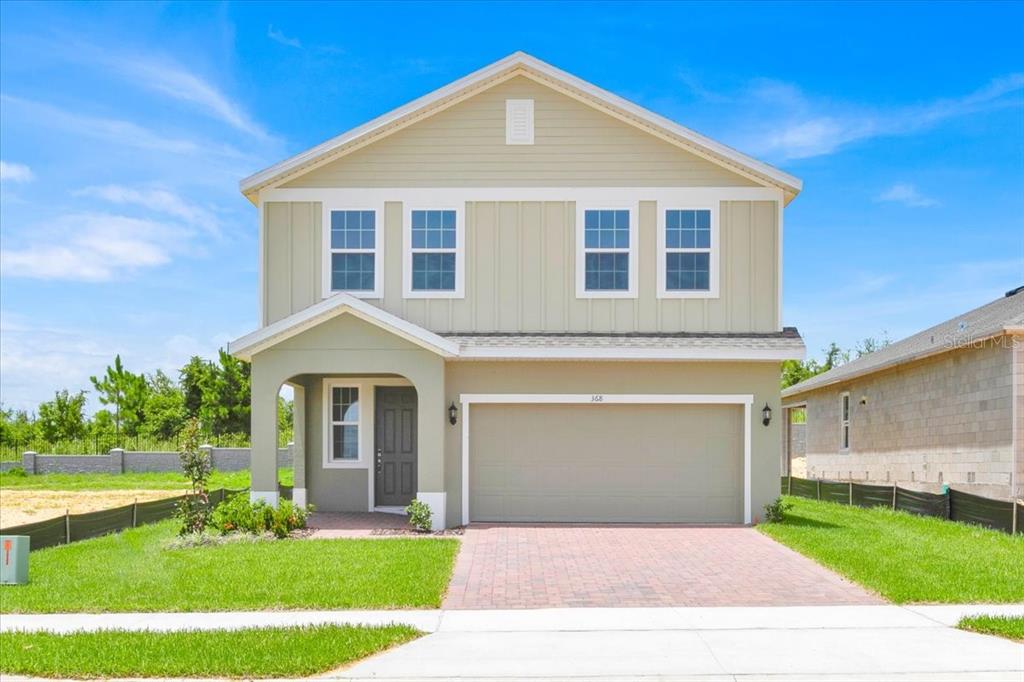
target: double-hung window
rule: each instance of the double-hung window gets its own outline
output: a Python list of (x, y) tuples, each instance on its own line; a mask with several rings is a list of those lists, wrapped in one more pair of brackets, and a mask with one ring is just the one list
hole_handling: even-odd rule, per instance
[(577, 296), (583, 298), (622, 298), (635, 297), (637, 280), (635, 250), (636, 230), (634, 211), (622, 208), (583, 208), (579, 217), (582, 228), (576, 231), (580, 246), (577, 258)]
[(417, 298), (457, 298), (463, 296), (463, 232), (460, 211), (456, 209), (413, 209), (409, 211), (408, 222), (409, 226), (408, 241), (409, 246), (406, 256), (406, 297)]
[(327, 211), (329, 259), (326, 275), (327, 294), (339, 291), (366, 298), (380, 298), (380, 287), (379, 236), (377, 232), (377, 210), (332, 209)]
[(327, 400), (327, 446), (325, 453), (325, 466), (342, 466), (360, 463), (360, 387), (352, 385), (327, 384)]
[(850, 422), (851, 406), (849, 393), (841, 393), (840, 418), (840, 450), (847, 451), (850, 446)]
[(663, 210), (659, 226), (658, 243), (659, 247), (658, 262), (659, 298), (709, 298), (718, 296), (717, 246), (718, 242), (716, 212), (709, 208), (668, 209)]

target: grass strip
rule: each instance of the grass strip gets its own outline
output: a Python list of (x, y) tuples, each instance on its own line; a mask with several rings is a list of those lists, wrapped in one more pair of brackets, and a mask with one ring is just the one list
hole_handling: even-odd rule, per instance
[(171, 520), (76, 543), (41, 550), (30, 555), (29, 584), (0, 587), (0, 613), (207, 611), (286, 609), (341, 609), (438, 608), (450, 578), (458, 546), (458, 540), (426, 538), (348, 539), (295, 539), (168, 550), (165, 543), (175, 536), (178, 522)]
[(993, 635), (1019, 642), (1024, 643), (1024, 616), (987, 616), (983, 615), (962, 618), (956, 626), (960, 629), (985, 634)]
[(60, 634), (44, 632), (13, 632), (0, 634), (0, 673), (58, 678), (203, 677), (261, 678), (307, 676), (325, 672), (416, 638), (422, 634), (412, 627), (401, 625), (373, 627), (323, 625), (319, 626), (260, 628), (233, 630), (158, 632), (101, 631)]
[(1014, 536), (980, 527), (880, 508), (870, 509), (793, 497), (785, 497), (793, 506), (782, 523), (762, 524), (757, 528), (768, 536), (896, 603), (1015, 603), (1024, 601), (1024, 534)]
[[(100, 473), (58, 473), (27, 475), (22, 470), (0, 472), (0, 489), (15, 489), (69, 491), (122, 490), (184, 490), (189, 487), (189, 482), (181, 472), (128, 472), (120, 474)], [(250, 472), (246, 470), (229, 472), (214, 470), (207, 488), (212, 490), (219, 488), (240, 489), (250, 487)], [(293, 469), (283, 467), (279, 472), (279, 481), (285, 485), (293, 485)]]

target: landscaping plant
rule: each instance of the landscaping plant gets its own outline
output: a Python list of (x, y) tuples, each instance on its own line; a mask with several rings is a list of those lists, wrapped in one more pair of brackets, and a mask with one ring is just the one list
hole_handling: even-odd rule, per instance
[(250, 502), (246, 495), (239, 494), (222, 504), (213, 511), (210, 522), (221, 534), (236, 532), (255, 534), (271, 533), (278, 538), (287, 537), (293, 530), (305, 528), (310, 507), (302, 507), (288, 500), (280, 500), (276, 507), (269, 505), (262, 501)]
[(199, 448), (200, 426), (198, 419), (189, 419), (182, 432), (182, 443), (180, 453), (180, 459), (183, 471), (191, 485), (191, 492), (178, 504), (177, 515), (181, 522), (180, 535), (198, 534), (204, 531), (209, 520), (210, 508), (207, 487), (211, 471), (211, 464), (208, 450)]
[(785, 503), (780, 495), (774, 502), (764, 505), (765, 515), (765, 521), (769, 523), (778, 523), (784, 521), (785, 512), (794, 506), (790, 503)]
[(432, 529), (431, 512), (430, 507), (420, 500), (414, 499), (405, 509), (408, 519), (409, 524), (418, 531), (424, 532), (428, 532)]

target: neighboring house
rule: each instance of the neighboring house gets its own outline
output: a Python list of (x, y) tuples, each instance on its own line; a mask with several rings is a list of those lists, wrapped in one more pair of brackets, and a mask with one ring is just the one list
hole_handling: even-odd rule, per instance
[(790, 425), (789, 413), (800, 409), (806, 417), (806, 425), (792, 424), (787, 442), (795, 476), (802, 466), (810, 477), (899, 484), (933, 491), (945, 484), (964, 491), (997, 497), (1024, 496), (1024, 286), (990, 303), (786, 389), (782, 395), (787, 414), (783, 424)]
[(276, 396), (284, 383), (295, 388), (295, 497), (326, 511), (399, 510), (416, 496), (431, 507), (437, 528), (475, 521), (750, 522), (778, 492), (781, 433), (779, 418), (763, 425), (763, 406), (779, 412), (780, 362), (805, 354), (797, 330), (781, 327), (782, 208), (800, 192), (801, 181), (524, 54), (520, 52), (242, 181), (241, 190), (260, 210), (260, 329), (230, 344), (231, 353), (252, 363), (253, 497), (276, 501)]

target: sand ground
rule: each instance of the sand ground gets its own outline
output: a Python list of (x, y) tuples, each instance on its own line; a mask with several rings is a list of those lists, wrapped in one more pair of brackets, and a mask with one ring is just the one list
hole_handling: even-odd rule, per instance
[(166, 490), (120, 490), (98, 491), (62, 491), (38, 490), (0, 489), (0, 527), (5, 528), (47, 519), (63, 515), (67, 511), (73, 514), (108, 509), (131, 504), (135, 501), (141, 502), (177, 496), (186, 491)]

